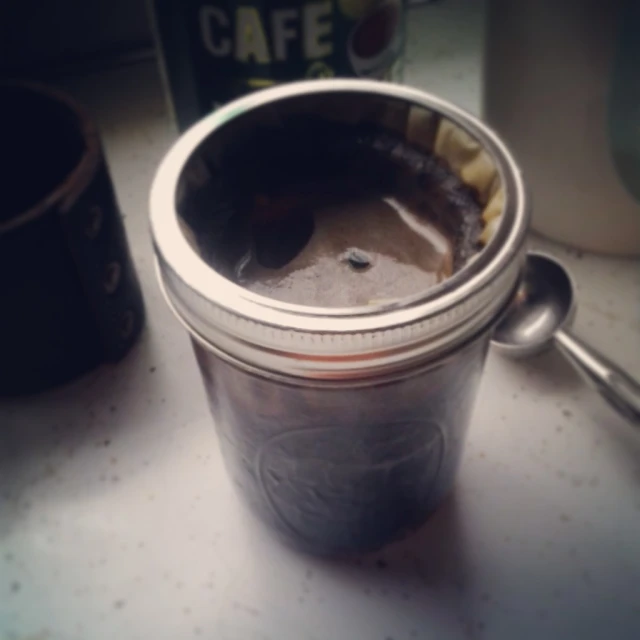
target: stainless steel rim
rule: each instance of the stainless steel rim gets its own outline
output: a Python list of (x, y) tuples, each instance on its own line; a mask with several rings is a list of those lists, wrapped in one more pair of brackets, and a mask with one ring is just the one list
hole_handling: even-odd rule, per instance
[[(373, 81), (334, 79), (292, 83), (253, 94), (229, 104), (198, 123), (178, 140), (160, 165), (152, 187), (150, 201), (152, 232), (163, 284), (178, 313), (196, 332), (239, 357), (270, 368), (284, 368), (295, 374), (326, 377), (378, 372), (419, 354), (434, 353), (477, 332), (480, 327), (488, 323), (513, 287), (521, 266), (523, 244), (529, 216), (527, 197), (518, 166), (499, 138), (477, 119), (443, 100), (411, 88)], [(249, 292), (218, 274), (197, 255), (181, 232), (175, 205), (177, 185), (186, 163), (202, 142), (231, 119), (254, 109), (289, 98), (333, 92), (370, 94), (403, 100), (432, 110), (451, 120), (478, 140), (492, 156), (500, 174), (506, 193), (506, 204), (497, 234), (474, 261), (438, 287), (399, 302), (380, 306), (330, 309), (287, 304)]]

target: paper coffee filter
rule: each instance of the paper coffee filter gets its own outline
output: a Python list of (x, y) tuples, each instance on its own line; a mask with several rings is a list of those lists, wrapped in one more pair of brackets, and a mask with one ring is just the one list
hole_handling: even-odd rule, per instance
[[(498, 171), (490, 155), (475, 138), (450, 120), (427, 108), (381, 97), (363, 101), (358, 94), (345, 94), (336, 99), (333, 95), (306, 96), (275, 106), (248, 112), (230, 121), (204, 142), (185, 167), (178, 185), (176, 203), (179, 211), (184, 211), (183, 203), (186, 194), (205, 189), (222, 163), (225, 149), (230, 145), (251, 141), (251, 132), (257, 127), (265, 126), (285, 128), (289, 116), (302, 114), (354, 125), (366, 123), (374, 124), (401, 135), (413, 146), (434, 154), (446, 161), (450, 169), (467, 185), (474, 188), (483, 210), (484, 229), (478, 241), (484, 246), (491, 240), (498, 228), (505, 202), (505, 195)], [(189, 221), (180, 216), (181, 228), (190, 245), (204, 258), (203, 251), (198, 247), (195, 239), (198, 234), (194, 233)]]
[(439, 123), (433, 150), (440, 157), (446, 160), (451, 170), (466, 184), (475, 189), (480, 203), (483, 207), (483, 219), (486, 226), (480, 239), (482, 244), (486, 245), (494, 235), (505, 203), (505, 193), (496, 167), (490, 156), (479, 142), (462, 129), (447, 119), (442, 118)]
[(421, 107), (412, 106), (409, 110), (403, 130), (403, 132), (408, 143), (426, 152), (432, 153), (434, 149), (435, 141), (439, 129), (440, 121), (440, 116), (432, 111)]
[[(335, 109), (328, 117), (341, 122), (376, 124), (401, 135), (412, 145), (425, 151), (433, 153), (446, 161), (450, 169), (454, 173), (466, 184), (474, 188), (483, 209), (483, 219), (485, 227), (480, 238), (481, 244), (486, 245), (495, 234), (505, 203), (505, 194), (496, 166), (491, 157), (478, 141), (455, 123), (426, 108), (418, 106), (410, 106), (406, 103), (385, 99), (371, 100), (364, 103), (355, 96), (353, 102), (354, 109)], [(320, 108), (317, 101), (309, 112), (326, 117), (328, 110)]]

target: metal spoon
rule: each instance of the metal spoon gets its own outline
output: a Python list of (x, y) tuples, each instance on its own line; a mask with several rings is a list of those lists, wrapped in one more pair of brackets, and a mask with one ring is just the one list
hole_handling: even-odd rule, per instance
[(640, 384), (628, 374), (581, 340), (570, 333), (567, 327), (573, 319), (574, 309), (573, 285), (570, 276), (561, 264), (548, 256), (531, 252), (527, 257), (523, 280), (514, 301), (495, 330), (492, 341), (497, 350), (504, 355), (515, 358), (531, 355), (555, 344), (586, 381), (598, 391), (608, 404), (624, 417), (640, 426)]

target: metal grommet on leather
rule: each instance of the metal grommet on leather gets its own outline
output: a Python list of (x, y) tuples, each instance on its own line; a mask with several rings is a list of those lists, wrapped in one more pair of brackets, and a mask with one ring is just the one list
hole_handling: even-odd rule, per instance
[(117, 289), (121, 279), (122, 269), (119, 263), (115, 261), (109, 262), (105, 268), (103, 283), (104, 288), (107, 294), (113, 294)]
[(87, 215), (87, 222), (85, 228), (85, 233), (88, 238), (93, 240), (97, 237), (102, 227), (104, 215), (102, 209), (99, 205), (92, 205), (89, 209)]
[(127, 310), (122, 314), (121, 319), (120, 328), (120, 334), (123, 339), (128, 339), (131, 335), (134, 329), (135, 325), (135, 315), (131, 310)]

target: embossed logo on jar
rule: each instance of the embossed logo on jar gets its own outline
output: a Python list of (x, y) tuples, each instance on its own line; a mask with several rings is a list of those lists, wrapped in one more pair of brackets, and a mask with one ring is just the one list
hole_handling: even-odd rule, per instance
[(374, 546), (392, 533), (409, 528), (422, 520), (437, 482), (445, 447), (442, 428), (437, 423), (426, 421), (399, 421), (365, 426), (300, 429), (276, 436), (262, 446), (257, 458), (257, 470), (262, 489), (274, 514), (285, 529), (310, 543), (338, 549), (348, 549), (355, 546)]

